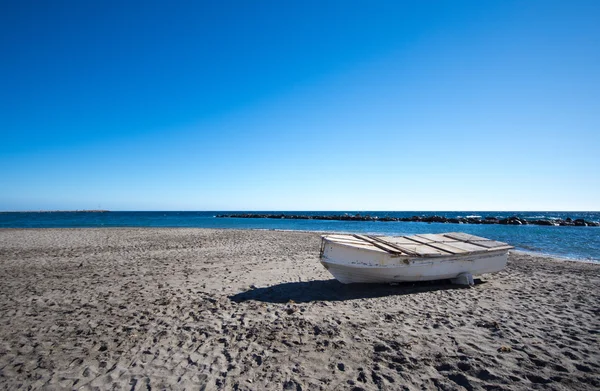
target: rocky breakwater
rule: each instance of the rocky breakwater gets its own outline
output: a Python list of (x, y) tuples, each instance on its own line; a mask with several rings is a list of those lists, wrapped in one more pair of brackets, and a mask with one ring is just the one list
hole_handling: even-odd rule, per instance
[(311, 220), (330, 220), (353, 221), (370, 221), (393, 222), (413, 222), (436, 223), (473, 224), (491, 224), (514, 225), (567, 226), (583, 226), (600, 227), (600, 222), (589, 221), (582, 219), (574, 219), (568, 218), (564, 219), (527, 219), (516, 216), (506, 217), (501, 218), (493, 216), (488, 216), (483, 218), (477, 217), (469, 217), (449, 218), (437, 215), (404, 217), (376, 216), (357, 214), (329, 215), (310, 215), (288, 214), (281, 213), (277, 214), (240, 213), (236, 214), (222, 214), (215, 216), (218, 218), (259, 218), (282, 219)]

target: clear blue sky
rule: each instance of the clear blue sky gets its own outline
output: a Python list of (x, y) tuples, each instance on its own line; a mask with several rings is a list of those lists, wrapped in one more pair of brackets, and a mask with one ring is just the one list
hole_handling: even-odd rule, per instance
[(0, 1), (0, 210), (81, 209), (140, 210), (600, 210), (600, 1), (244, 1)]

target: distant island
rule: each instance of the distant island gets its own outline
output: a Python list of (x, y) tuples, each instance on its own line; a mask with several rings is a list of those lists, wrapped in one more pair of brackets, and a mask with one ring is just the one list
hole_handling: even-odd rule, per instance
[(215, 216), (218, 218), (259, 218), (282, 219), (324, 220), (360, 221), (405, 222), (444, 223), (467, 224), (492, 224), (515, 225), (531, 225), (554, 226), (585, 226), (600, 227), (600, 222), (589, 221), (582, 219), (574, 219), (568, 218), (564, 219), (526, 219), (515, 216), (505, 218), (501, 218), (490, 216), (483, 218), (473, 217), (448, 218), (441, 216), (421, 216), (403, 217), (399, 218), (386, 216), (382, 217), (358, 214), (328, 215), (317, 216), (313, 215), (271, 214), (261, 214), (245, 213), (243, 214), (223, 214)]
[(0, 213), (106, 213), (111, 212), (108, 210), (33, 210), (29, 211), (0, 211)]

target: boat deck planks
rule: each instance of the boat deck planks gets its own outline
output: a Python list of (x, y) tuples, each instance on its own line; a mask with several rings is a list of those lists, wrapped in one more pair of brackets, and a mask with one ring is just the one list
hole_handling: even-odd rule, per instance
[(458, 232), (449, 232), (451, 233), (446, 233), (442, 234), (443, 236), (461, 241), (466, 241), (464, 242), (473, 241), (490, 241), (490, 239), (485, 238), (474, 235)]
[(387, 236), (381, 236), (380, 239), (385, 241), (399, 245), (409, 245), (422, 244), (422, 242), (418, 242), (414, 240), (412, 240), (408, 237), (401, 236), (397, 237)]
[(462, 254), (467, 253), (470, 251), (459, 247), (452, 244), (457, 243), (459, 242), (452, 242), (450, 243), (432, 243), (429, 245), (433, 245), (437, 248), (451, 254)]
[(403, 255), (413, 255), (410, 250), (396, 245), (380, 239), (379, 237), (365, 235), (361, 235), (355, 234), (357, 235), (352, 235), (356, 238), (364, 241), (379, 249), (387, 252), (392, 254)]
[(416, 234), (418, 235), (413, 235), (416, 237), (426, 239), (430, 241), (439, 243), (448, 242), (454, 242), (458, 240), (458, 239), (453, 238), (446, 236), (442, 234)]
[(472, 241), (468, 242), (482, 247), (488, 248), (501, 247), (502, 247), (506, 245), (506, 243), (490, 240), (474, 240), (476, 241)]
[(410, 236), (400, 236), (396, 237), (388, 236), (355, 235), (345, 234), (327, 235), (328, 239), (341, 244), (363, 249), (381, 251), (396, 255), (423, 257), (432, 257), (454, 255), (466, 255), (505, 250), (512, 249), (513, 247), (505, 243), (463, 233), (451, 232), (452, 233), (434, 234), (421, 234)]
[(371, 238), (375, 238), (381, 242), (388, 243), (401, 250), (408, 255), (420, 256), (429, 255), (443, 255), (444, 252), (437, 249), (433, 249), (431, 246), (427, 246), (420, 242), (413, 240), (409, 237), (375, 237), (371, 236)]
[(439, 256), (446, 255), (450, 254), (450, 253), (438, 248), (428, 245), (417, 245), (415, 251), (415, 252), (421, 256)]
[(489, 250), (489, 248), (484, 247), (480, 246), (470, 243), (466, 242), (456, 241), (457, 242), (446, 243), (446, 245), (451, 246), (458, 249), (463, 251), (464, 252), (484, 252)]

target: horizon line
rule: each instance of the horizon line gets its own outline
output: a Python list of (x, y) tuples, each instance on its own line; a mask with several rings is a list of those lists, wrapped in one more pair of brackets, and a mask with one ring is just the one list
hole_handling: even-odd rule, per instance
[(155, 212), (159, 213), (172, 212), (250, 212), (254, 213), (267, 212), (280, 212), (284, 213), (289, 212), (357, 212), (361, 213), (366, 212), (382, 213), (389, 212), (433, 212), (437, 213), (452, 212), (475, 212), (479, 213), (486, 212), (526, 212), (579, 213), (585, 212), (592, 213), (600, 213), (600, 210), (538, 210), (528, 209), (520, 210), (512, 209), (501, 210), (503, 209), (493, 210), (463, 210), (459, 209), (453, 210), (433, 210), (378, 210), (342, 209), (338, 210), (324, 209), (316, 209), (312, 210), (306, 209), (289, 210), (277, 209), (240, 209), (204, 210), (200, 209), (196, 210), (158, 210), (123, 210), (117, 209), (113, 210), (99, 209), (83, 209), (63, 210), (43, 209), (35, 210), (1, 210), (0, 213), (99, 213), (122, 212), (130, 213), (137, 212)]

